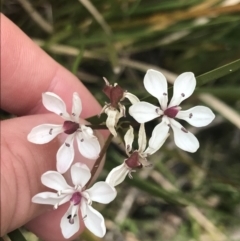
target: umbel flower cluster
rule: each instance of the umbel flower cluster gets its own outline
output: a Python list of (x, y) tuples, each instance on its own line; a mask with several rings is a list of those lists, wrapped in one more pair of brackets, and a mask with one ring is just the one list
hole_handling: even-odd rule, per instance
[[(107, 117), (105, 125), (109, 130), (113, 136), (117, 136), (117, 131), (119, 119), (126, 116), (126, 107), (121, 103), (126, 97), (130, 102), (131, 106), (129, 107), (128, 112), (140, 125), (138, 135), (138, 150), (133, 150), (132, 146), (134, 139), (134, 130), (131, 125), (124, 135), (125, 149), (127, 157), (122, 164), (114, 168), (108, 175), (105, 181), (96, 182), (92, 187), (87, 188), (92, 179), (92, 174), (90, 169), (80, 161), (73, 164), (75, 153), (75, 143), (81, 155), (95, 164), (100, 157), (101, 147), (98, 139), (89, 125), (84, 125), (80, 123), (79, 119), (82, 109), (81, 100), (77, 93), (73, 93), (72, 106), (71, 113), (68, 113), (65, 103), (60, 97), (53, 93), (47, 92), (42, 94), (42, 102), (46, 109), (62, 117), (64, 122), (60, 125), (52, 124), (43, 124), (33, 128), (27, 137), (29, 141), (36, 144), (41, 144), (48, 143), (60, 134), (67, 137), (59, 149), (56, 154), (56, 171), (48, 171), (42, 175), (41, 180), (42, 184), (51, 189), (55, 190), (55, 192), (48, 191), (36, 194), (32, 199), (32, 202), (47, 205), (53, 205), (54, 209), (65, 203), (69, 203), (69, 207), (60, 221), (60, 225), (64, 238), (68, 239), (74, 235), (79, 230), (82, 223), (94, 234), (99, 237), (103, 237), (106, 232), (106, 228), (103, 216), (91, 206), (93, 201), (105, 204), (109, 203), (116, 197), (117, 193), (115, 187), (124, 181), (127, 175), (132, 179), (132, 173), (137, 169), (151, 165), (147, 159), (148, 156), (152, 155), (159, 150), (166, 140), (169, 135), (170, 128), (172, 129), (176, 145), (183, 150), (190, 152), (196, 152), (199, 147), (199, 143), (196, 137), (179, 123), (176, 119), (181, 119), (186, 121), (193, 126), (200, 127), (205, 126), (212, 122), (215, 116), (208, 107), (198, 106), (185, 110), (181, 110), (180, 103), (192, 94), (196, 86), (196, 80), (193, 73), (189, 72), (184, 73), (177, 77), (174, 83), (173, 90), (173, 98), (168, 102), (168, 88), (167, 81), (163, 74), (157, 71), (149, 69), (146, 74), (143, 81), (145, 88), (149, 94), (157, 98), (159, 105), (157, 106), (147, 102), (141, 101), (134, 95), (121, 88), (118, 84), (110, 85), (108, 81), (104, 78), (106, 84), (103, 91), (109, 99), (109, 103), (104, 106), (100, 114), (105, 113)], [(154, 127), (152, 134), (147, 145), (147, 141), (144, 124), (154, 119), (158, 119), (160, 123)], [(67, 182), (64, 175), (69, 169), (71, 176), (71, 184)]]

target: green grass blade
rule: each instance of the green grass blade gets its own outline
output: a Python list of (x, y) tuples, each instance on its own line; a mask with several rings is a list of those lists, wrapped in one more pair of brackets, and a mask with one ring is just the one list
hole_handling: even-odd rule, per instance
[(197, 77), (196, 78), (198, 86), (205, 84), (213, 80), (215, 80), (221, 77), (225, 76), (238, 70), (239, 68), (240, 70), (240, 59), (239, 59), (235, 61), (225, 65), (213, 70), (201, 75)]
[(8, 236), (11, 240), (12, 241), (27, 241), (19, 229), (15, 229), (17, 230), (14, 230), (6, 235), (8, 235)]
[(82, 59), (83, 58), (84, 50), (84, 45), (82, 41), (81, 41), (82, 43), (80, 47), (80, 49), (79, 53), (74, 62), (72, 68), (72, 72), (75, 76), (76, 75)]

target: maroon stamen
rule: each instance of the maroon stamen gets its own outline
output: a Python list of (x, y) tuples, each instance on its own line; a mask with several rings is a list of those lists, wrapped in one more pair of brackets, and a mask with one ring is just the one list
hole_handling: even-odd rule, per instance
[(77, 129), (78, 131), (79, 125), (79, 124), (75, 122), (69, 121), (65, 121), (63, 125), (64, 133), (69, 134), (73, 134)]
[(77, 205), (80, 204), (82, 197), (82, 196), (80, 192), (77, 192), (73, 193), (73, 194), (70, 200), (73, 204), (73, 205)]
[(123, 98), (125, 90), (124, 90), (118, 85), (114, 86), (110, 85), (106, 85), (103, 89), (103, 91), (110, 100), (111, 106), (115, 108), (117, 108), (119, 103)]
[(142, 168), (142, 165), (140, 161), (139, 160), (139, 155), (137, 151), (133, 152), (129, 158), (125, 161), (125, 163), (128, 167), (132, 169), (137, 168)]
[(179, 111), (179, 107), (178, 106), (175, 106), (168, 108), (164, 111), (164, 115), (165, 115), (171, 118), (175, 118)]
[(125, 91), (118, 85), (116, 85), (116, 86), (112, 88), (110, 94), (110, 98), (111, 106), (115, 108), (119, 107), (118, 106), (118, 103), (123, 99), (124, 93)]
[(106, 94), (106, 95), (110, 100), (110, 93), (113, 87), (114, 86), (109, 85), (111, 86), (105, 85), (102, 91)]

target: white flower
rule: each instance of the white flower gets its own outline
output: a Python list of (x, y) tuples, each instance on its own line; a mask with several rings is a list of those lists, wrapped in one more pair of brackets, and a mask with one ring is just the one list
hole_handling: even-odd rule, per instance
[(121, 117), (125, 116), (125, 106), (120, 103), (122, 101), (126, 98), (133, 104), (139, 102), (139, 99), (134, 95), (124, 90), (116, 83), (115, 82), (114, 86), (110, 85), (107, 79), (103, 78), (106, 84), (103, 90), (104, 93), (106, 94), (110, 101), (110, 103), (106, 103), (106, 104), (103, 108), (100, 114), (104, 112), (108, 116), (106, 121), (106, 125), (113, 136), (117, 136), (117, 132), (116, 132), (115, 128), (118, 122)]
[(146, 102), (140, 102), (135, 104), (130, 107), (129, 112), (139, 123), (145, 123), (158, 117), (162, 117), (162, 122), (155, 127), (153, 131), (154, 136), (161, 135), (163, 130), (168, 133), (170, 126), (173, 130), (175, 143), (180, 148), (189, 152), (195, 152), (199, 147), (199, 143), (196, 137), (192, 133), (188, 131), (178, 122), (174, 118), (182, 119), (186, 121), (190, 124), (196, 127), (200, 127), (208, 125), (215, 117), (214, 113), (209, 108), (202, 106), (197, 106), (185, 111), (181, 111), (179, 104), (193, 93), (196, 85), (196, 80), (193, 73), (189, 72), (184, 73), (178, 76), (174, 83), (173, 92), (173, 96), (169, 104), (167, 105), (168, 101), (167, 88), (167, 81), (163, 74), (154, 70), (148, 70), (144, 78), (144, 86), (149, 93), (158, 99), (161, 108)]
[(96, 159), (99, 155), (101, 148), (98, 139), (95, 137), (91, 128), (79, 123), (79, 117), (82, 110), (82, 106), (81, 101), (77, 93), (73, 94), (72, 112), (71, 115), (67, 113), (65, 104), (61, 98), (55, 94), (50, 92), (42, 93), (42, 98), (43, 104), (47, 110), (51, 111), (59, 115), (65, 120), (62, 125), (46, 124), (40, 125), (33, 128), (27, 137), (30, 142), (37, 144), (42, 144), (50, 142), (53, 139), (60, 133), (64, 133), (68, 134), (65, 143), (63, 143), (57, 153), (57, 170), (61, 173), (66, 172), (69, 168), (74, 158), (74, 145), (73, 147), (74, 138), (76, 138), (78, 148), (81, 154), (85, 157), (91, 159)]
[(127, 132), (124, 137), (125, 145), (125, 150), (128, 157), (122, 164), (113, 169), (112, 170), (108, 175), (106, 179), (106, 182), (110, 184), (110, 185), (114, 187), (121, 183), (125, 178), (128, 175), (130, 179), (132, 177), (131, 173), (137, 171), (134, 169), (143, 168), (141, 167), (152, 166), (148, 162), (146, 158), (146, 157), (155, 153), (163, 144), (168, 136), (168, 134), (164, 132), (167, 130), (163, 130), (162, 135), (154, 136), (151, 137), (149, 141), (149, 145), (147, 149), (146, 146), (146, 135), (145, 131), (144, 124), (141, 124), (140, 127), (139, 131), (138, 144), (139, 149), (132, 152), (132, 145), (134, 138), (133, 128), (130, 126), (129, 130)]
[[(71, 176), (74, 187), (68, 185), (64, 177), (59, 173), (55, 171), (49, 171), (43, 174), (41, 178), (42, 183), (46, 186), (57, 191), (57, 193), (49, 192), (43, 192), (36, 195), (32, 198), (32, 202), (42, 204), (53, 205), (56, 210), (58, 206), (70, 201), (70, 205), (67, 211), (62, 218), (60, 225), (64, 238), (68, 239), (78, 231), (80, 227), (79, 219), (83, 219), (85, 226), (98, 237), (102, 237), (106, 234), (106, 229), (103, 216), (91, 206), (93, 200), (94, 201), (106, 204), (112, 201), (116, 196), (116, 190), (104, 181), (95, 183), (90, 189), (84, 189), (84, 187), (91, 177), (91, 173), (88, 167), (85, 164), (77, 163), (71, 166)], [(82, 217), (79, 217), (79, 211), (81, 211)]]

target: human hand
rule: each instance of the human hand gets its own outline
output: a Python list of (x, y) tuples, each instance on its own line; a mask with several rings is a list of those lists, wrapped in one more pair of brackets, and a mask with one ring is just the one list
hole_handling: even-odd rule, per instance
[[(31, 198), (36, 194), (45, 190), (40, 181), (41, 175), (47, 171), (56, 169), (56, 154), (61, 142), (60, 138), (55, 138), (52, 142), (45, 145), (36, 145), (27, 141), (27, 136), (33, 127), (46, 123), (61, 123), (61, 119), (57, 116), (48, 112), (43, 106), (41, 101), (43, 92), (50, 91), (58, 95), (65, 101), (67, 108), (71, 109), (73, 92), (77, 92), (81, 98), (83, 107), (81, 117), (84, 118), (100, 113), (101, 107), (94, 98), (78, 79), (67, 70), (61, 66), (50, 57), (26, 36), (22, 31), (3, 15), (1, 13), (1, 85), (2, 89), (1, 98), (1, 108), (19, 117), (2, 121), (1, 126), (1, 193), (1, 236), (25, 224), (28, 229), (45, 241), (58, 241), (65, 240), (61, 234), (60, 225), (61, 218), (66, 211), (68, 204), (60, 206), (57, 210), (51, 211), (52, 207), (32, 203)], [(80, 161), (86, 164), (91, 168), (95, 162), (82, 158)], [(83, 229), (85, 225), (80, 225), (80, 231), (70, 239), (74, 239)]]

